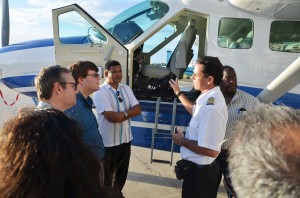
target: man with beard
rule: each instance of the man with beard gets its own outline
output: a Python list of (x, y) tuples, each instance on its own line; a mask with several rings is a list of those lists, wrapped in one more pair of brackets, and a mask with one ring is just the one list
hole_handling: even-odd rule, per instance
[(233, 189), (231, 185), (228, 168), (228, 151), (234, 139), (236, 134), (233, 129), (234, 124), (238, 120), (241, 115), (247, 111), (253, 110), (260, 104), (259, 100), (255, 97), (241, 90), (237, 89), (237, 78), (235, 70), (230, 66), (223, 66), (223, 77), (222, 82), (220, 86), (221, 91), (223, 94), (227, 105), (228, 111), (228, 120), (226, 128), (225, 137), (225, 141), (222, 146), (221, 151), (217, 159), (220, 163), (220, 168), (218, 185), (221, 181), (222, 173), (224, 177), (224, 184), (227, 191), (228, 197), (236, 197)]

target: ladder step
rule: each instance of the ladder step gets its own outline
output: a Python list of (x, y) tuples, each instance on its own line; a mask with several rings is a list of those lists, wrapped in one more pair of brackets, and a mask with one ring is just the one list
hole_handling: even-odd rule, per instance
[(154, 159), (152, 159), (152, 162), (161, 163), (167, 164), (171, 164), (171, 162), (166, 160)]

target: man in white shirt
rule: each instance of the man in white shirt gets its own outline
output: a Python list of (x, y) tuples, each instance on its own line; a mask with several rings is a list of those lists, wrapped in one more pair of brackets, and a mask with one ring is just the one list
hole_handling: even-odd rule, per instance
[(99, 131), (103, 139), (105, 150), (104, 160), (105, 164), (105, 168), (107, 172), (111, 173), (110, 177), (106, 179), (106, 185), (111, 185), (112, 187), (116, 184), (120, 192), (121, 192), (125, 184), (127, 176), (131, 150), (131, 144), (132, 136), (130, 118), (139, 115), (141, 112), (141, 108), (137, 100), (129, 86), (120, 83), (122, 79), (122, 68), (119, 62), (113, 60), (107, 62), (105, 66), (105, 75), (106, 79), (105, 83), (101, 85), (100, 89), (94, 93), (94, 102), (97, 112), (97, 119), (99, 126)]
[(213, 198), (217, 197), (217, 190), (219, 167), (219, 163), (215, 160), (221, 150), (221, 146), (224, 139), (226, 126), (228, 115), (225, 100), (220, 90), (219, 86), (222, 80), (223, 74), (222, 64), (217, 57), (210, 57), (206, 56), (197, 60), (194, 70), (194, 73), (192, 77), (195, 90), (201, 91), (201, 95), (197, 99), (195, 105), (179, 90), (178, 79), (169, 82), (175, 93), (185, 108), (192, 116), (185, 137), (183, 131), (177, 128), (177, 133), (172, 135), (175, 144), (181, 145), (180, 153), (186, 164), (192, 164), (191, 168), (188, 174), (185, 176), (182, 188), (182, 197), (185, 198), (193, 197), (202, 198)]

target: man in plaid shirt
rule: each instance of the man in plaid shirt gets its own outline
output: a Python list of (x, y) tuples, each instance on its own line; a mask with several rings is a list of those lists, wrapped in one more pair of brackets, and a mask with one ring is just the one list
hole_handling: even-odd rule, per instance
[(255, 97), (241, 90), (237, 89), (237, 78), (235, 70), (230, 66), (223, 66), (223, 78), (220, 87), (225, 99), (227, 105), (228, 111), (228, 118), (225, 135), (225, 142), (223, 143), (221, 151), (217, 159), (220, 163), (219, 182), (220, 184), (223, 173), (224, 179), (224, 185), (227, 191), (228, 197), (236, 197), (233, 189), (231, 185), (228, 168), (228, 150), (229, 150), (233, 140), (234, 140), (235, 134), (233, 127), (235, 123), (243, 113), (253, 110), (260, 104), (259, 100)]

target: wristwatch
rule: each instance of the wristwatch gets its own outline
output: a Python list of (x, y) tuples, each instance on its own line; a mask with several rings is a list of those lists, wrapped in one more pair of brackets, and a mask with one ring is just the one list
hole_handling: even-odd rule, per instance
[(124, 111), (124, 114), (126, 118), (128, 118), (128, 114), (127, 111)]
[(175, 94), (179, 99), (179, 96), (184, 92), (180, 91), (176, 94)]

